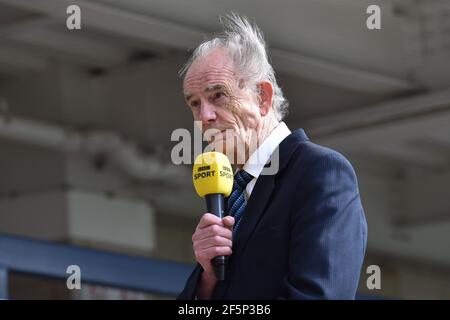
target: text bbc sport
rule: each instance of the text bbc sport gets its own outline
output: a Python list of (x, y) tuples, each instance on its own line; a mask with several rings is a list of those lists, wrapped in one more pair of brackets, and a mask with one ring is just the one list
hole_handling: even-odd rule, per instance
[[(194, 174), (194, 180), (196, 180), (199, 178), (214, 177), (215, 175), (215, 171), (213, 170), (209, 171), (207, 171), (199, 173)], [(233, 177), (233, 175), (227, 172), (221, 171), (219, 173), (220, 177), (225, 177), (229, 179)]]

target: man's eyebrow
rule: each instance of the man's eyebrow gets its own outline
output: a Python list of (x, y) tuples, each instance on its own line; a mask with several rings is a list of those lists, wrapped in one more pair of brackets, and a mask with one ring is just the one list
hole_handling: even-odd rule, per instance
[(224, 85), (220, 84), (215, 84), (213, 85), (207, 86), (205, 90), (205, 92), (209, 92), (217, 90), (220, 90), (225, 88)]
[[(219, 90), (221, 90), (225, 88), (225, 86), (221, 84), (213, 84), (215, 85), (210, 85), (205, 88), (204, 92), (209, 92)], [(189, 93), (184, 93), (185, 100), (188, 101), (192, 98), (193, 94)]]

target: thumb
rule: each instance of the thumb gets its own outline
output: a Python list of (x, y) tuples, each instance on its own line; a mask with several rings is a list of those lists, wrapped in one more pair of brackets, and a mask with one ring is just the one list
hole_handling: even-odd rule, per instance
[(231, 227), (233, 226), (235, 221), (234, 219), (235, 218), (231, 216), (227, 216), (222, 219), (223, 224), (227, 227)]

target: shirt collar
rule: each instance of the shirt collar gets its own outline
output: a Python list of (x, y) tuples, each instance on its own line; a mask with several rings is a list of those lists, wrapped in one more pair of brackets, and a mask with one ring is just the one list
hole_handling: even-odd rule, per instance
[(260, 175), (266, 164), (269, 160), (272, 154), (279, 145), (285, 138), (292, 133), (284, 122), (280, 122), (272, 131), (266, 139), (262, 143), (253, 153), (245, 164), (243, 169), (256, 178)]

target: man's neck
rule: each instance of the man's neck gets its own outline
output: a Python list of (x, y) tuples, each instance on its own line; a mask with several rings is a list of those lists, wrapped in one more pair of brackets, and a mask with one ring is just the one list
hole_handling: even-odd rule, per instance
[(274, 118), (275, 117), (268, 119), (267, 118), (267, 123), (263, 123), (263, 125), (260, 130), (258, 134), (258, 139), (257, 146), (260, 146), (263, 142), (279, 124), (279, 121)]
[(253, 153), (259, 148), (264, 141), (280, 123), (272, 113), (263, 118), (261, 126), (259, 127), (255, 136), (256, 141), (251, 141), (251, 143), (246, 146), (245, 159), (245, 163), (237, 163), (235, 167), (239, 170), (242, 169), (244, 165), (248, 160)]
[(272, 132), (278, 125), (280, 123), (276, 118), (273, 113), (271, 113), (264, 117), (260, 127), (258, 128), (256, 145), (255, 143), (251, 144), (249, 149), (248, 156), (246, 159), (247, 162), (252, 153), (255, 152), (264, 141)]

